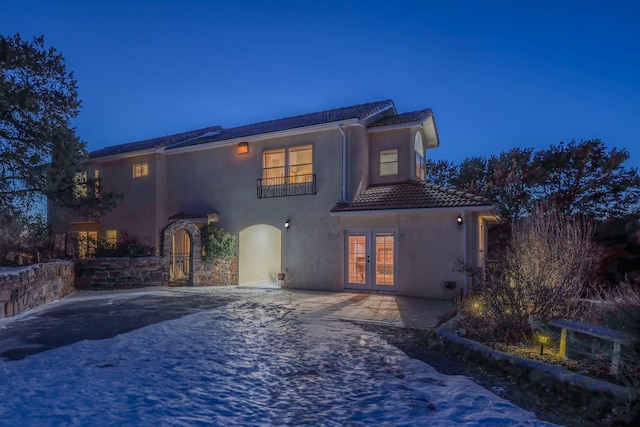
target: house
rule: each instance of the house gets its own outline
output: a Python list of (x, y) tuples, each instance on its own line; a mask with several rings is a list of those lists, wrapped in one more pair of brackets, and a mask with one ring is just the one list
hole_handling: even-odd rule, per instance
[(124, 195), (118, 207), (97, 221), (86, 221), (58, 211), (49, 213), (54, 231), (116, 239), (123, 233), (133, 234), (171, 260), (171, 279), (187, 278), (192, 284), (201, 284), (193, 273), (200, 267), (199, 226), (212, 221), (238, 238), (238, 281), (241, 286), (277, 281), (278, 274), (284, 273), (286, 286), (297, 289), (383, 291), (419, 297), (451, 297), (454, 292), (465, 292), (470, 285), (466, 276), (453, 268), (458, 260), (474, 265), (482, 265), (488, 223), (494, 219), (492, 203), (486, 199), (424, 182), (426, 153), (440, 144), (432, 110), (428, 109), (399, 114), (391, 99), (231, 128), (216, 126), (159, 138), (108, 147), (90, 153), (85, 173), (100, 178), (103, 189)]

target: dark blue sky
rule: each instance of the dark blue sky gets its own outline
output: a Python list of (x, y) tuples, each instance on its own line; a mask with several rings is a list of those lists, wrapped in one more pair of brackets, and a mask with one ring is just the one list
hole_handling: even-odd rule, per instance
[(640, 166), (640, 9), (636, 1), (377, 1), (239, 1), (231, 2), (201, 1), (0, 1), (0, 33), (7, 35), (19, 32), (25, 37), (43, 34), (47, 43), (61, 51), (78, 81), (83, 108), (75, 123), (79, 135), (91, 149), (219, 124), (228, 127), (388, 98), (393, 99), (399, 112), (429, 107), (434, 110), (442, 147), (428, 152), (431, 157), (460, 161), (468, 156), (497, 154), (514, 146), (544, 148), (561, 140), (601, 138), (610, 147), (627, 148), (631, 153), (630, 166)]

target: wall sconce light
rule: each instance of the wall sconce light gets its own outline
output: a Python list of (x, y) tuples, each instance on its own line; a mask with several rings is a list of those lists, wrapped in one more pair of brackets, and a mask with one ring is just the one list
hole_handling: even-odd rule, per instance
[(290, 221), (288, 218), (285, 222), (284, 226), (286, 230), (287, 232), (290, 227)]
[(463, 220), (462, 216), (460, 215), (458, 215), (456, 220), (459, 228), (460, 230), (462, 226), (464, 221)]
[(249, 153), (249, 151), (248, 142), (240, 142), (237, 146), (237, 154), (245, 154)]

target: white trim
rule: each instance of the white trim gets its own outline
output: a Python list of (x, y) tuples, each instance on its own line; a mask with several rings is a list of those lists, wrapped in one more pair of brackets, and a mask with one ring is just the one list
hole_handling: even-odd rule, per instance
[(149, 149), (139, 150), (105, 156), (101, 156), (93, 158), (88, 158), (83, 162), (86, 163), (100, 162), (107, 161), (135, 157), (145, 155), (154, 154), (158, 153), (158, 149), (151, 148)]
[(165, 153), (167, 156), (175, 154), (197, 151), (213, 148), (223, 147), (236, 144), (245, 141), (250, 142), (283, 137), (330, 130), (339, 126), (356, 126), (360, 125), (357, 119), (346, 120), (321, 124), (273, 132), (234, 138), (230, 139), (210, 142), (178, 148), (169, 148), (172, 146), (165, 147)]
[(424, 124), (427, 120), (423, 121), (418, 121), (408, 122), (396, 124), (379, 126), (369, 127), (367, 129), (367, 133), (375, 133), (385, 131), (414, 127), (418, 127), (423, 128)]
[[(386, 228), (363, 228), (345, 229), (343, 236), (343, 289), (348, 290), (380, 291), (393, 293), (398, 291), (398, 268), (399, 264), (398, 237), (399, 232), (397, 228)], [(392, 241), (394, 254), (393, 265), (393, 285), (376, 284), (377, 254), (376, 238), (378, 234), (391, 234), (393, 237)], [(353, 283), (349, 282), (349, 235), (365, 235), (365, 245), (364, 245), (366, 261), (364, 275), (365, 283)]]
[(364, 216), (377, 215), (400, 214), (439, 212), (458, 212), (462, 209), (465, 211), (475, 212), (488, 211), (492, 211), (495, 207), (487, 204), (482, 206), (463, 206), (432, 208), (397, 209), (373, 210), (350, 211), (334, 212), (330, 212), (330, 216), (334, 217), (341, 216)]

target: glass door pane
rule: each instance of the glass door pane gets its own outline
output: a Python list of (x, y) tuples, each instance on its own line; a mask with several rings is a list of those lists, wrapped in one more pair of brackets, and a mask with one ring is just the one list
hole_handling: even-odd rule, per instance
[(395, 284), (395, 258), (394, 237), (393, 233), (376, 233), (375, 238), (375, 285), (392, 286)]
[(366, 263), (367, 259), (367, 243), (366, 234), (348, 234), (347, 252), (347, 267), (348, 283), (357, 284), (367, 284), (367, 279)]

